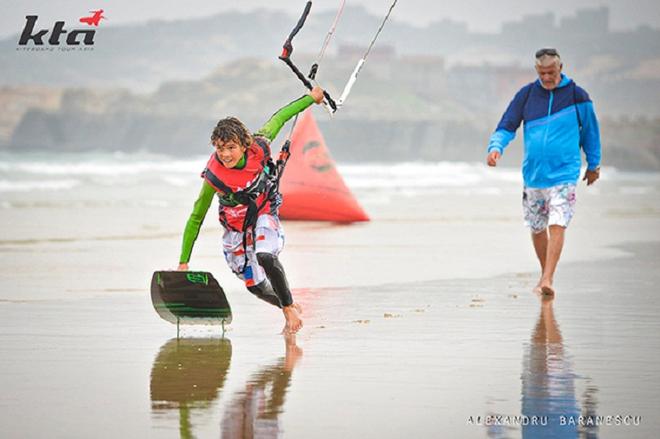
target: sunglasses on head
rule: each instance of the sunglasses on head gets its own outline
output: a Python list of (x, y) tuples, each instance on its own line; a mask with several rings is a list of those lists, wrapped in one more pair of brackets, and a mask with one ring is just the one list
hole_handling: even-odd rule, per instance
[(542, 48), (535, 53), (535, 57), (538, 59), (542, 57), (547, 55), (550, 56), (559, 56), (559, 54), (557, 50), (553, 48)]

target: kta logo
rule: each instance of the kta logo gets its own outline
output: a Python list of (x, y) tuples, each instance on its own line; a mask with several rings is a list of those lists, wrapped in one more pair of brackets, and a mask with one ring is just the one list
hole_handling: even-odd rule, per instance
[[(94, 45), (94, 38), (96, 30), (90, 29), (79, 29), (68, 31), (64, 29), (65, 21), (56, 21), (50, 35), (47, 41), (49, 45), (60, 46), (60, 37), (65, 34), (69, 34), (66, 37), (66, 45), (73, 46), (77, 46), (81, 44), (78, 37), (82, 36), (82, 44), (87, 46)], [(42, 29), (35, 32), (35, 26), (38, 19), (38, 15), (28, 15), (26, 18), (26, 23), (18, 43), (21, 47), (27, 45), (30, 40), (37, 46), (43, 46), (45, 36), (49, 33), (49, 29)], [(79, 22), (89, 26), (98, 27), (101, 19), (107, 19), (103, 15), (104, 10), (100, 9), (95, 11), (89, 11), (92, 15), (79, 18)]]

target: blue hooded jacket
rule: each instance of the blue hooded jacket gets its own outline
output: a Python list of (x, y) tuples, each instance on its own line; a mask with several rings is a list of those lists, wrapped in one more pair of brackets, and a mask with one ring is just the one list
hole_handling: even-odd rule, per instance
[(496, 150), (503, 154), (505, 148), (514, 138), (520, 123), (524, 120), (524, 142), (523, 177), (525, 186), (529, 188), (545, 188), (567, 183), (576, 183), (580, 175), (581, 160), (580, 146), (585, 150), (588, 170), (594, 170), (600, 165), (601, 151), (599, 128), (593, 105), (586, 91), (575, 84), (573, 80), (562, 74), (560, 84), (553, 90), (545, 90), (538, 79), (520, 89), (509, 104), (489, 142), (488, 153)]

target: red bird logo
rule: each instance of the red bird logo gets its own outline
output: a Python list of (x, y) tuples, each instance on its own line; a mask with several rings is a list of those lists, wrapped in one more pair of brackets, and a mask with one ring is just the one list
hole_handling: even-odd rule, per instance
[(103, 9), (99, 9), (101, 10), (91, 11), (89, 12), (94, 15), (92, 15), (88, 17), (83, 17), (79, 19), (79, 22), (89, 24), (87, 25), (94, 26), (98, 26), (101, 19), (108, 19), (102, 15), (104, 11)]

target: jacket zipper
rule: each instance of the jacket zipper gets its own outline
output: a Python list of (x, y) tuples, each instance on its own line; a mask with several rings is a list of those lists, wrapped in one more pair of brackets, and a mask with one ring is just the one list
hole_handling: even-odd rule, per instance
[(553, 90), (549, 91), (550, 94), (548, 107), (546, 128), (545, 131), (543, 145), (543, 154), (545, 157), (545, 153), (547, 142), (547, 138), (550, 124), (550, 120), (552, 106), (554, 98), (554, 91)]

